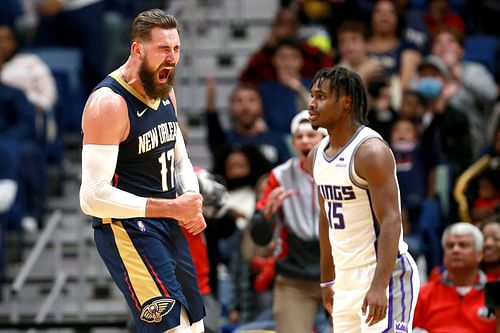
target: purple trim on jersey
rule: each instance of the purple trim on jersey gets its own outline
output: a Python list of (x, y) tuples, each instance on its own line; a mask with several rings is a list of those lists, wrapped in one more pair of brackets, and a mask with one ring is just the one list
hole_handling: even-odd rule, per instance
[(387, 328), (383, 331), (383, 333), (388, 332), (391, 330), (393, 321), (393, 278), (391, 277), (389, 284), (389, 291), (388, 310), (388, 324)]
[(370, 192), (367, 190), (366, 189), (368, 199), (373, 222), (373, 228), (375, 235), (375, 240), (374, 245), (376, 257), (378, 260), (378, 240), (380, 232), (380, 228), (377, 219), (373, 210), (373, 205), (372, 207)]
[[(368, 184), (362, 184), (355, 180), (353, 176), (353, 174), (355, 171), (354, 160), (356, 153), (359, 148), (360, 145), (369, 139), (373, 138), (380, 139), (378, 136), (371, 135), (373, 136), (368, 136), (362, 139), (353, 150), (349, 164), (349, 168), (348, 173), (349, 171), (349, 177), (352, 183), (362, 189), (368, 189)], [(361, 178), (358, 174), (357, 176)]]
[(414, 268), (409, 260), (406, 256), (404, 256), (408, 262), (409, 266), (411, 267), (410, 282), (410, 300), (409, 319), (411, 318), (411, 315), (414, 310), (413, 303), (414, 290), (413, 289), (413, 280)]
[(343, 147), (330, 159), (330, 157), (326, 155), (325, 151), (329, 144), (329, 141), (325, 147), (325, 150), (322, 151), (322, 155), (324, 159), (327, 163), (330, 163), (334, 161), (350, 144), (357, 136), (365, 126), (360, 126), (356, 131), (355, 133)]
[(402, 312), (402, 316), (401, 321), (404, 321), (405, 319), (405, 312), (406, 308), (405, 303), (405, 297), (404, 280), (404, 276), (406, 272), (405, 262), (405, 258), (401, 256), (400, 261), (401, 259), (402, 272), (400, 276), (401, 292), (401, 300)]

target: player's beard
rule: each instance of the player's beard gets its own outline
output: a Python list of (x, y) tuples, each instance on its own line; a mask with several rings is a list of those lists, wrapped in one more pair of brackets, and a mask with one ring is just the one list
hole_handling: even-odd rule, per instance
[(166, 82), (162, 83), (156, 83), (156, 77), (158, 76), (159, 68), (164, 67), (164, 64), (160, 65), (158, 69), (152, 70), (148, 67), (145, 59), (141, 64), (139, 71), (139, 76), (143, 85), (146, 94), (151, 98), (155, 99), (159, 98), (163, 100), (167, 99), (170, 91), (173, 88), (176, 69), (174, 64), (173, 67), (169, 72)]

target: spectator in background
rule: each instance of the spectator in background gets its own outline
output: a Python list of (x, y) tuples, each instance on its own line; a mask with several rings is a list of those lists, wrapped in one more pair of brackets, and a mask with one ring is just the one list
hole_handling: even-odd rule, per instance
[(379, 133), (385, 141), (390, 142), (392, 126), (397, 119), (397, 114), (391, 104), (391, 96), (392, 98), (390, 83), (384, 79), (378, 79), (371, 82), (367, 87), (368, 97), (368, 107), (369, 111), (367, 117), (370, 127)]
[[(22, 220), (24, 229), (32, 230), (36, 229), (42, 220), (45, 201), (45, 159), (42, 151), (35, 139), (35, 108), (27, 99), (22, 91), (4, 84), (0, 82), (0, 140), (6, 144), (17, 156), (20, 176), (19, 183), (19, 192), (9, 217), (9, 227), (14, 230), (19, 230)], [(12, 163), (16, 165), (16, 161), (11, 161), (7, 155), (4, 163)]]
[[(243, 70), (239, 78), (243, 82), (251, 83), (256, 85), (264, 81), (275, 80), (277, 76), (272, 60), (273, 52), (279, 40), (283, 38), (299, 38), (298, 32), (300, 24), (294, 11), (286, 8), (283, 8), (278, 12), (272, 25), (270, 32), (266, 38), (263, 45), (251, 56), (247, 65)], [(312, 77), (315, 73), (319, 69), (333, 65), (333, 62), (330, 56), (324, 53), (319, 49), (310, 45), (307, 41), (300, 40), (299, 44), (303, 55), (304, 64), (300, 72), (306, 77)]]
[(452, 181), (472, 163), (473, 159), (473, 151), (469, 117), (451, 104), (449, 101), (453, 95), (457, 93), (459, 86), (455, 81), (449, 79), (448, 69), (440, 59), (432, 55), (424, 58), (418, 67), (418, 78), (412, 82), (412, 89), (414, 89), (423, 96), (426, 102), (426, 109), (424, 122), (428, 124), (426, 130), (430, 133), (438, 133), (441, 138), (442, 150), (444, 156), (450, 167)]
[(105, 37), (103, 16), (106, 9), (106, 0), (23, 0), (24, 8), (28, 18), (34, 26), (35, 33), (31, 45), (36, 46), (52, 46), (73, 47), (81, 50), (83, 64), (82, 79), (84, 91), (83, 95), (88, 95), (104, 74), (105, 58), (102, 51), (105, 47), (104, 38)]
[(482, 222), (498, 218), (500, 207), (500, 174), (498, 171), (489, 169), (485, 171), (478, 176), (478, 185), (477, 198), (474, 200), (471, 215), (473, 223), (478, 225)]
[(465, 24), (462, 18), (456, 13), (450, 10), (448, 0), (428, 0), (428, 10), (423, 14), (423, 18), (426, 26), (428, 35), (433, 35), (441, 28), (445, 27), (454, 29), (461, 34), (465, 34)]
[(14, 152), (7, 141), (0, 140), (0, 155), (2, 158), (3, 163), (0, 163), (0, 282), (0, 287), (3, 286), (5, 275), (5, 232), (7, 229), (8, 218), (17, 194), (18, 184), (18, 162)]
[[(57, 132), (56, 124), (54, 120), (54, 107), (57, 101), (57, 89), (54, 78), (51, 71), (45, 62), (38, 56), (32, 53), (20, 51), (20, 46), (13, 28), (7, 25), (0, 25), (0, 81), (7, 85), (18, 88), (24, 92), (28, 100), (36, 107), (37, 113), (37, 133), (39, 137), (53, 141)], [(42, 126), (47, 120), (46, 127)]]
[[(253, 329), (270, 329), (274, 328), (274, 322), (272, 319), (272, 297), (275, 274), (274, 264), (275, 260), (275, 254), (280, 251), (281, 247), (280, 241), (277, 234), (273, 235), (273, 240), (265, 246), (259, 246), (252, 240), (251, 233), (252, 226), (250, 223), (244, 231), (240, 248), (233, 253), (232, 264), (230, 268), (230, 277), (232, 286), (231, 295), (230, 309), (228, 317), (228, 325), (222, 327), (224, 332), (227, 327), (237, 328), (232, 333)], [(257, 201), (261, 199), (269, 174), (268, 172), (258, 179), (255, 189), (255, 195)]]
[(211, 290), (217, 292), (218, 270), (222, 263), (225, 269), (231, 265), (231, 253), (236, 251), (240, 243), (243, 231), (249, 224), (255, 208), (255, 186), (259, 178), (270, 170), (270, 165), (257, 146), (249, 144), (242, 145), (236, 144), (228, 144), (221, 147), (215, 152), (212, 172), (226, 187), (228, 191), (228, 196), (225, 207), (225, 214), (207, 219), (207, 226), (205, 233), (210, 261), (210, 278)]
[(272, 61), (276, 74), (276, 79), (262, 82), (258, 85), (258, 89), (262, 98), (264, 110), (264, 117), (271, 130), (279, 133), (285, 137), (289, 137), (290, 124), (293, 117), (301, 110), (307, 109), (310, 95), (308, 89), (310, 82), (310, 78), (300, 74), (304, 64), (304, 59), (299, 42), (295, 39), (282, 39), (278, 41), (273, 52)]
[[(322, 295), (320, 285), (320, 265), (319, 230), (318, 226), (319, 210), (316, 191), (313, 180), (305, 169), (305, 159), (314, 146), (320, 142), (327, 133), (323, 128), (315, 132), (310, 124), (308, 111), (302, 111), (293, 118), (291, 125), (292, 142), (297, 156), (280, 165), (272, 170), (267, 181), (262, 198), (257, 203), (257, 212), (253, 215), (252, 237), (257, 244), (266, 245), (272, 240), (275, 229), (280, 229), (280, 237), (282, 241), (281, 252), (277, 256), (275, 267), (277, 276), (274, 287), (274, 295), (273, 312), (277, 332), (295, 332), (300, 333), (309, 332), (313, 327), (316, 316), (322, 305)], [(331, 325), (327, 325), (327, 332), (331, 330)]]
[(445, 269), (439, 277), (421, 287), (414, 316), (414, 327), (428, 332), (485, 333), (494, 333), (496, 324), (494, 316), (489, 318), (485, 302), (485, 291), (486, 275), (478, 268), (483, 257), (483, 236), (480, 230), (472, 224), (461, 222), (448, 226), (442, 234), (442, 245), (444, 253), (443, 260)]
[[(399, 86), (393, 87), (393, 90), (405, 89), (414, 75), (416, 69), (421, 59), (421, 55), (416, 46), (407, 40), (401, 37), (402, 31), (404, 27), (401, 18), (398, 14), (398, 10), (394, 2), (387, 0), (378, 0), (374, 6), (371, 18), (371, 34), (368, 40), (368, 49), (370, 56), (378, 61), (384, 68), (384, 77), (394, 79), (399, 82)], [(395, 85), (394, 80), (390, 85)]]
[(379, 62), (369, 57), (367, 50), (367, 42), (368, 34), (365, 25), (360, 21), (344, 21), (337, 29), (338, 50), (339, 54), (339, 61), (338, 65), (352, 70), (358, 73), (367, 87), (371, 81), (381, 76), (383, 72), (383, 67)]
[(0, 25), (0, 79), (3, 83), (17, 88), (23, 90), (29, 101), (41, 112), (51, 112), (57, 100), (57, 90), (54, 78), (48, 66), (41, 58), (34, 54), (22, 52), (13, 28), (7, 25)]
[(216, 107), (216, 82), (212, 79), (207, 79), (207, 108), (205, 113), (205, 117), (207, 126), (208, 144), (212, 154), (229, 142), (235, 144), (239, 144), (244, 145), (249, 144), (256, 145), (272, 166), (282, 163), (290, 157), (290, 151), (285, 141), (281, 135), (269, 130), (267, 125), (263, 117), (263, 109), (262, 100), (258, 90), (252, 85), (243, 83), (238, 85), (233, 91), (230, 97), (229, 104), (229, 114), (231, 123), (231, 127), (225, 131), (221, 125)]
[(303, 28), (300, 30), (308, 29), (308, 27), (315, 27), (319, 26), (325, 29), (331, 38), (332, 45), (337, 45), (336, 32), (343, 20), (349, 19), (360, 18), (357, 11), (355, 1), (338, 0), (334, 1), (314, 0), (281, 0), (281, 7), (287, 7), (297, 12), (297, 16)]
[(398, 113), (400, 119), (405, 119), (411, 121), (415, 125), (417, 129), (417, 133), (420, 135), (422, 131), (425, 127), (423, 123), (423, 117), (425, 109), (425, 99), (417, 90), (413, 89), (407, 89), (403, 91), (401, 107)]
[(397, 120), (393, 126), (390, 145), (395, 157), (398, 182), (400, 187), (401, 195), (401, 205), (406, 219), (403, 219), (403, 231), (409, 245), (410, 251), (414, 257), (418, 257), (425, 249), (420, 248), (424, 239), (419, 222), (425, 200), (433, 200), (435, 197), (435, 168), (440, 161), (436, 156), (432, 156), (429, 151), (425, 151), (420, 143), (416, 127), (413, 123), (408, 120)]
[(486, 128), (485, 124), (488, 116), (498, 95), (496, 84), (492, 75), (482, 64), (467, 61), (463, 61), (464, 53), (464, 37), (453, 29), (447, 28), (441, 28), (434, 36), (432, 40), (432, 54), (439, 58), (446, 66), (448, 79), (452, 84), (457, 85), (457, 90), (448, 98), (448, 104), (464, 114), (468, 117), (470, 125), (470, 131), (472, 139), (473, 157), (475, 158), (479, 157), (480, 149), (486, 144), (484, 135)]
[[(481, 263), (481, 269), (485, 272), (487, 276), (489, 281), (493, 281), (500, 280), (500, 220), (490, 220), (482, 223), (480, 228), (483, 234), (484, 238), (483, 259)], [(497, 320), (500, 320), (498, 317)]]
[(485, 154), (475, 161), (461, 174), (459, 176), (455, 184), (453, 193), (454, 197), (458, 204), (458, 213), (460, 218), (464, 221), (473, 222), (472, 210), (471, 206), (478, 197), (476, 180), (483, 172), (487, 172), (493, 175), (493, 179), (498, 182), (500, 170), (500, 126), (497, 126), (495, 134), (488, 148), (486, 149)]

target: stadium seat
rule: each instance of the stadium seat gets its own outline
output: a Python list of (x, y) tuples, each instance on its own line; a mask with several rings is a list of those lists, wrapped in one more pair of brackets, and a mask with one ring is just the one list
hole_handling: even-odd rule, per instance
[(498, 59), (500, 55), (500, 38), (496, 36), (488, 35), (472, 35), (467, 37), (464, 48), (465, 48), (465, 53), (464, 60), (479, 62), (480, 63), (487, 67), (490, 72), (494, 75), (498, 69)]

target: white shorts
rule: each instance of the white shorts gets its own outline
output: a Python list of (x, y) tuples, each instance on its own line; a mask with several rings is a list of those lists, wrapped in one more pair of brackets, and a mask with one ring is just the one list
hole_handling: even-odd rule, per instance
[(365, 323), (367, 315), (363, 315), (361, 309), (365, 295), (371, 284), (375, 271), (376, 263), (347, 270), (336, 269), (336, 283), (334, 287), (333, 323), (335, 332), (352, 333), (378, 333), (382, 332), (403, 333), (411, 332), (414, 311), (417, 300), (420, 283), (419, 276), (416, 264), (410, 254), (398, 255), (387, 291), (388, 302), (387, 315), (383, 320), (372, 326)]

